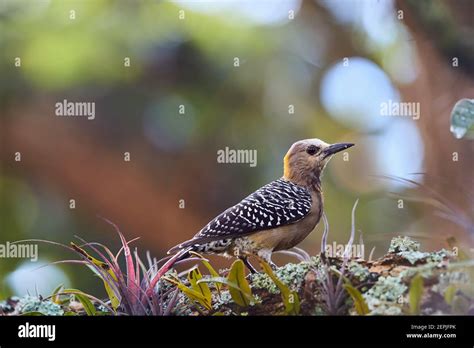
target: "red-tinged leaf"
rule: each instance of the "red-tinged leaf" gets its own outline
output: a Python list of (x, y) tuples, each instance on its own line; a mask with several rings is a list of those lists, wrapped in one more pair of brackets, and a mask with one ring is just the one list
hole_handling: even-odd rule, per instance
[(177, 261), (185, 254), (189, 252), (189, 249), (184, 249), (179, 252), (171, 257), (158, 271), (156, 275), (154, 276), (150, 282), (146, 291), (146, 295), (150, 297), (153, 292), (154, 288), (158, 282), (166, 272), (168, 272)]
[(129, 289), (135, 296), (132, 296), (132, 301), (135, 301), (134, 298), (139, 296), (139, 286), (136, 282), (135, 268), (132, 255), (130, 249), (126, 240), (116, 224), (109, 220), (104, 218), (105, 221), (112, 225), (119, 236), (121, 240), (124, 252), (124, 256), (126, 261), (127, 277), (127, 286)]
[(138, 286), (140, 283), (140, 259), (138, 255), (137, 249), (135, 249), (134, 253), (135, 257), (136, 267), (135, 275), (136, 274), (135, 282)]
[(135, 284), (135, 267), (133, 261), (133, 260), (130, 249), (122, 233), (119, 232), (120, 237), (123, 245), (124, 251), (124, 256), (126, 260), (127, 274), (127, 285), (132, 289)]

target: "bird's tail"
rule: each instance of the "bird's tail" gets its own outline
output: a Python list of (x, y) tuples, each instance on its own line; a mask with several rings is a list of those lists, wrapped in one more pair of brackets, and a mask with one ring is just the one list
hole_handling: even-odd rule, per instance
[(168, 260), (167, 260), (152, 279), (149, 286), (147, 291), (147, 295), (150, 296), (158, 281), (172, 268), (175, 263), (179, 261), (188, 258), (190, 255), (189, 251), (190, 252), (193, 248), (193, 246), (190, 246), (183, 249), (181, 249), (174, 255)]
[[(195, 243), (196, 242), (192, 239), (191, 239), (175, 246), (169, 250), (167, 252), (168, 255), (173, 254), (180, 253), (182, 249), (183, 250), (187, 249), (188, 247), (192, 247)], [(188, 251), (191, 250), (190, 248)]]

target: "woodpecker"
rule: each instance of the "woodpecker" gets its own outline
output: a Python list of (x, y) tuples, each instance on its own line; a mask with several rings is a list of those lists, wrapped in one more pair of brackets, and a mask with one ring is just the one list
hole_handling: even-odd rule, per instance
[(343, 143), (329, 144), (319, 139), (314, 138), (297, 141), (290, 148), (284, 158), (283, 173), (282, 177), (260, 188), (237, 204), (224, 211), (202, 228), (193, 238), (178, 245), (169, 250), (168, 254), (180, 253), (179, 259), (186, 258), (190, 251), (206, 254), (220, 254), (226, 256), (233, 256), (242, 259), (251, 272), (257, 272), (248, 260), (249, 256), (256, 255), (275, 267), (271, 260), (272, 252), (289, 249), (302, 242), (316, 226), (321, 218), (323, 210), (323, 194), (321, 186), (321, 176), (326, 165), (334, 154), (352, 147), (353, 143)]

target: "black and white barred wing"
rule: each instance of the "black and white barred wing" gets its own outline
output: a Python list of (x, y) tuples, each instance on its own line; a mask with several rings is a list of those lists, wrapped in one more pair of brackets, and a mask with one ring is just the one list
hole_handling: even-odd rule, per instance
[(250, 195), (234, 206), (228, 209), (211, 221), (198, 233), (190, 240), (181, 244), (170, 250), (170, 253), (188, 246), (201, 244), (213, 241), (226, 239), (230, 240), (234, 238), (262, 230), (270, 229), (296, 222), (303, 218), (310, 212), (312, 201), (310, 192), (305, 188), (282, 179), (278, 179), (264, 186)]

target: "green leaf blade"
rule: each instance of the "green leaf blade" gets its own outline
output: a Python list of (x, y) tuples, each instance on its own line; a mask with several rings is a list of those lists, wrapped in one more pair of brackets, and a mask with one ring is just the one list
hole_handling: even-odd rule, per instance
[(300, 311), (300, 302), (298, 294), (296, 291), (291, 291), (288, 286), (281, 281), (274, 273), (270, 265), (262, 260), (260, 260), (261, 267), (264, 271), (272, 280), (279, 289), (282, 297), (283, 302), (285, 306), (285, 312), (290, 315), (298, 315)]
[(252, 295), (249, 283), (248, 282), (245, 277), (245, 273), (244, 266), (242, 260), (238, 259), (232, 265), (228, 275), (227, 279), (230, 283), (234, 283), (237, 287), (237, 289), (233, 287), (229, 287), (229, 291), (234, 302), (242, 307), (248, 307), (251, 302)]
[(362, 315), (366, 315), (370, 313), (370, 311), (367, 303), (362, 295), (359, 290), (354, 287), (350, 284), (344, 284), (343, 286), (344, 288), (348, 293), (351, 297), (354, 303), (355, 311), (356, 309), (357, 314)]
[(422, 298), (424, 288), (424, 284), (422, 276), (418, 274), (412, 279), (409, 291), (409, 301), (410, 313), (414, 315), (416, 315), (420, 313), (421, 298)]

